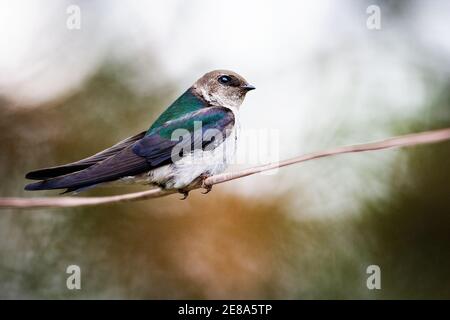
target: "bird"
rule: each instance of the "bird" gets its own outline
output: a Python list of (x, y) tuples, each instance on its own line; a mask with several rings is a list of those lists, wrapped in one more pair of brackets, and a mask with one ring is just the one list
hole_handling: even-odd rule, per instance
[(215, 70), (205, 74), (171, 104), (153, 123), (148, 129), (121, 141), (109, 148), (81, 160), (63, 165), (35, 170), (27, 173), (25, 178), (39, 181), (25, 185), (25, 190), (31, 191), (42, 190), (65, 189), (63, 193), (76, 193), (105, 184), (139, 184), (150, 185), (166, 189), (174, 189), (183, 195), (183, 199), (187, 198), (191, 186), (200, 185), (207, 190), (203, 193), (209, 193), (212, 187), (203, 183), (207, 177), (224, 172), (235, 154), (239, 128), (239, 110), (247, 93), (256, 88), (239, 75), (231, 70)]

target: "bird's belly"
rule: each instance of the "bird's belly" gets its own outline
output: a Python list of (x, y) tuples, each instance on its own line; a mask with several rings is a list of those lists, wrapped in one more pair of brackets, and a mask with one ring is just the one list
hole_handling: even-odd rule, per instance
[(235, 135), (233, 133), (221, 144), (214, 149), (206, 151), (200, 150), (196, 150), (171, 164), (160, 167), (143, 174), (134, 176), (130, 176), (120, 179), (122, 183), (155, 184), (168, 189), (179, 189), (186, 188), (194, 182), (201, 176), (210, 176), (221, 173), (225, 171), (229, 163), (233, 160), (235, 152)]

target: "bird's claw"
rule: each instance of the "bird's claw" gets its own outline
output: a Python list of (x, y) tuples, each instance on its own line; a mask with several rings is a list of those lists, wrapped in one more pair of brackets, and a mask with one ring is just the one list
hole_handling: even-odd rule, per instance
[(183, 195), (183, 197), (179, 199), (181, 200), (185, 200), (189, 195), (189, 191), (187, 190), (179, 189), (178, 192)]
[(204, 194), (209, 194), (207, 193), (211, 192), (212, 188), (212, 185), (208, 185), (203, 182), (202, 184), (202, 188), (206, 190), (205, 191), (200, 193)]

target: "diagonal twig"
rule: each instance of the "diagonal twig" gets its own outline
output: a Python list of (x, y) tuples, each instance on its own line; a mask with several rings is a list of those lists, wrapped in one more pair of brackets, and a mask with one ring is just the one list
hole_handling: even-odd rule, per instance
[[(210, 186), (241, 178), (258, 173), (319, 158), (348, 153), (371, 151), (396, 147), (401, 147), (439, 142), (446, 140), (450, 140), (450, 128), (443, 129), (412, 134), (393, 137), (387, 139), (374, 142), (345, 146), (337, 147), (326, 150), (311, 153), (274, 163), (253, 167), (236, 172), (225, 173), (209, 177), (203, 182)], [(138, 192), (112, 196), (94, 197), (51, 197), (29, 198), (0, 198), (0, 208), (31, 208), (54, 207), (67, 207), (90, 206), (140, 200), (162, 197), (170, 194), (177, 193), (177, 190), (165, 190), (160, 188), (156, 188), (146, 191)], [(202, 186), (198, 185), (191, 188), (191, 190), (200, 188)]]

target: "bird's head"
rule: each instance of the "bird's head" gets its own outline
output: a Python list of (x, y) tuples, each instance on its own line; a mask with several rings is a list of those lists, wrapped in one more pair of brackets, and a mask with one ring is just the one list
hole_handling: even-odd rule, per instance
[(241, 76), (233, 71), (225, 70), (215, 70), (207, 73), (197, 80), (193, 86), (195, 92), (212, 105), (217, 106), (233, 107), (238, 108), (242, 103), (247, 92), (256, 88), (251, 85)]

